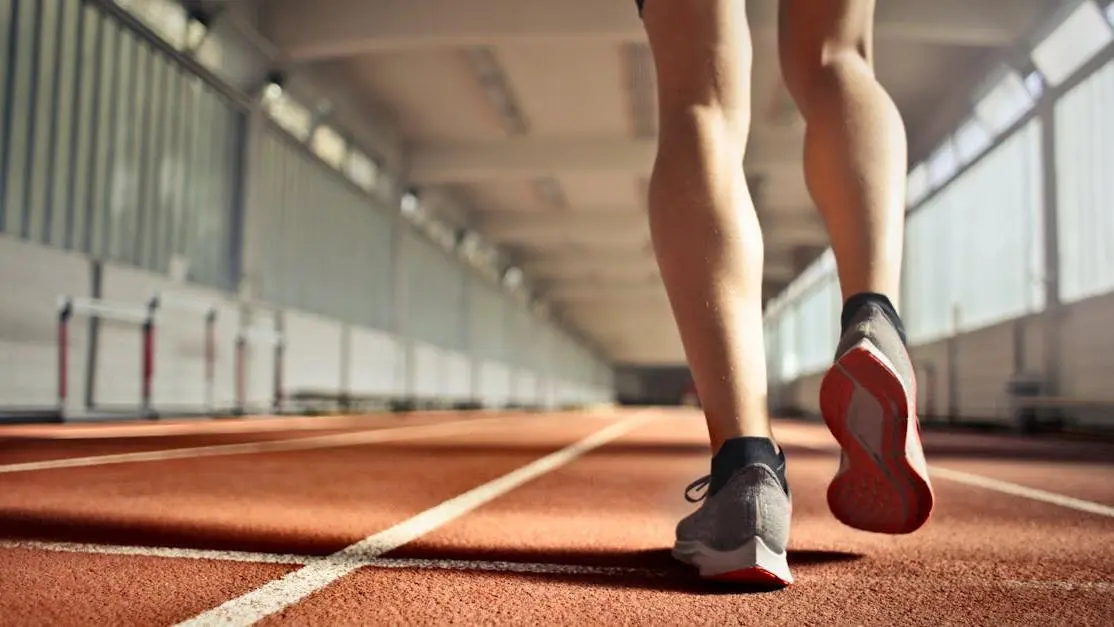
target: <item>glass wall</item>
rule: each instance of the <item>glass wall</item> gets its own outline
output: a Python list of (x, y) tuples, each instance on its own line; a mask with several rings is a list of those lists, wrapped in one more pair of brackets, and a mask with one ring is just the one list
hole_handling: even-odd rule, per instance
[[(526, 350), (531, 325), (556, 327), (533, 313), (529, 281), (510, 263), (505, 252), (474, 233), (441, 220), (378, 156), (359, 146), (314, 102), (303, 102), (283, 88), (278, 77), (267, 83), (267, 61), (242, 41), (233, 41), (217, 15), (212, 32), (174, 0), (115, 0), (114, 5), (77, 0), (0, 0), (0, 234), (236, 293), (246, 268), (264, 301), (386, 331), (396, 330), (396, 298), (409, 298), (407, 327), (417, 339), (491, 360), (526, 364), (545, 361)], [(262, 234), (250, 260), (243, 259), (243, 207), (251, 198), (253, 226)], [(566, 379), (594, 371), (589, 362), (568, 360), (568, 368), (556, 374)], [(571, 355), (582, 348), (572, 336), (555, 329), (556, 344)], [(398, 219), (410, 221), (408, 246), (396, 242)], [(408, 289), (399, 288), (395, 273), (400, 261), (408, 266)], [(248, 125), (255, 107), (271, 122)]]
[(185, 72), (173, 59), (111, 17), (78, 0), (39, 1), (9, 0), (0, 3), (0, 24), (7, 24), (0, 73), (4, 90), (0, 153), (0, 228), (10, 236), (88, 254), (100, 259), (166, 273), (174, 261), (192, 281), (226, 289), (234, 286), (234, 241), (238, 148), (244, 117), (241, 111), (201, 79)]
[(1055, 156), (1058, 164), (1057, 204), (1059, 220), (1060, 281), (1061, 297), (1066, 302), (1072, 302), (1114, 290), (1114, 205), (1114, 80), (1114, 63), (1109, 63), (1065, 94), (1056, 104), (1054, 117), (1056, 132)]
[[(1055, 215), (1058, 238), (1058, 281), (1062, 303), (1114, 292), (1114, 255), (1109, 244), (1114, 237), (1114, 214), (1110, 201), (1114, 196), (1114, 129), (1114, 9), (1105, 13), (1091, 0), (1079, 3), (1031, 52), (1032, 70), (1026, 75), (1014, 68), (1003, 68), (987, 90), (972, 100), (971, 115), (924, 160), (911, 169), (908, 180), (908, 212), (901, 306), (911, 345), (925, 344), (1043, 310), (1049, 298), (1046, 256), (1046, 176), (1050, 170), (1056, 178)], [(833, 275), (819, 280), (812, 268), (792, 283), (767, 309), (765, 326), (770, 378), (776, 382), (789, 381), (827, 367), (839, 313), (838, 284)], [(1045, 146), (1048, 136), (1055, 137), (1054, 145)]]

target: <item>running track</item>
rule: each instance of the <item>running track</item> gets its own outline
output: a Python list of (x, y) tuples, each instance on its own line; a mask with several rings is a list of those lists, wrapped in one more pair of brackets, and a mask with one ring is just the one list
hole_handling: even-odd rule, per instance
[(2, 427), (0, 440), (0, 625), (413, 624), (599, 624), (1110, 625), (1114, 612), (1114, 444), (1089, 441), (1045, 440), (952, 433), (925, 433), (939, 505), (928, 525), (913, 536), (885, 538), (840, 526), (827, 510), (823, 493), (837, 463), (833, 441), (819, 423), (778, 422), (776, 432), (787, 452), (796, 505), (790, 559), (798, 584), (776, 592), (703, 586), (667, 555), (674, 523), (692, 507), (682, 499), (685, 485), (707, 471), (706, 445), (700, 415), (689, 411), (625, 411), (526, 415), (438, 413), (403, 417), (272, 419), (122, 425)]

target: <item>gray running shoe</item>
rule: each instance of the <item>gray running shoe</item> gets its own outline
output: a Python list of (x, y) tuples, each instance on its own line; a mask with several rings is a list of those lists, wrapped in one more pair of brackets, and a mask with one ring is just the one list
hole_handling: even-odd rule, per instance
[(820, 406), (825, 422), (842, 448), (840, 467), (826, 492), (829, 506), (835, 517), (848, 526), (867, 531), (894, 534), (910, 533), (921, 527), (927, 520), (933, 507), (934, 497), (922, 448), (916, 409), (916, 384), (913, 366), (902, 338), (880, 305), (868, 301), (855, 313), (839, 343), (834, 364), (824, 378), (820, 392)]
[(755, 463), (741, 468), (731, 475), (724, 486), (713, 493), (706, 492), (699, 497), (692, 497), (689, 493), (709, 487), (711, 475), (699, 479), (688, 487), (685, 498), (692, 502), (704, 501), (700, 508), (679, 522), (673, 552), (674, 558), (698, 568), (700, 576), (705, 579), (740, 583), (784, 586), (794, 582), (786, 559), (791, 513), (791, 497), (779, 478), (777, 470), (765, 464)]

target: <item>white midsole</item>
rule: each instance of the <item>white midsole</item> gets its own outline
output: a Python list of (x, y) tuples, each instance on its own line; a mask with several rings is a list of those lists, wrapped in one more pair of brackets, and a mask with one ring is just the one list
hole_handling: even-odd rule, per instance
[(727, 573), (759, 567), (787, 583), (792, 583), (793, 579), (788, 564), (786, 551), (776, 552), (769, 548), (760, 537), (755, 536), (736, 549), (729, 551), (719, 551), (710, 547), (699, 541), (676, 541), (673, 551), (674, 557), (681, 561), (698, 567), (701, 577), (713, 577)]

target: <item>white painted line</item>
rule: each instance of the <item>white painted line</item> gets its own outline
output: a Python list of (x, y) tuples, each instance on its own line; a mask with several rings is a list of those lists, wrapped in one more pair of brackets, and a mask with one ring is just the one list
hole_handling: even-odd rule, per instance
[(1107, 592), (1114, 591), (1114, 582), (1095, 581), (1089, 582), (1055, 581), (1025, 580), (1008, 580), (1000, 583), (1001, 585), (1008, 588), (1037, 589), (1045, 589), (1069, 591), (1092, 591)]
[(366, 564), (368, 560), (376, 558), (460, 517), (533, 479), (552, 471), (617, 438), (646, 420), (640, 416), (634, 416), (600, 430), (573, 444), (431, 508), (413, 517), (324, 558), (316, 559), (300, 569), (179, 624), (183, 626), (218, 625), (249, 625), (294, 604)]
[[(34, 550), (54, 552), (160, 558), (299, 565), (306, 565), (325, 558), (309, 555), (262, 553), (227, 550), (215, 550), (78, 543), (30, 541), (0, 541), (0, 549)], [(522, 573), (608, 575), (612, 576), (629, 575), (662, 576), (670, 571), (639, 568), (501, 561), (405, 558), (344, 557), (344, 563), (358, 563), (359, 567), (395, 569), (448, 570)]]
[(294, 451), (341, 447), (426, 437), (435, 437), (470, 430), (475, 426), (508, 421), (510, 417), (474, 419), (426, 425), (376, 429), (361, 432), (257, 442), (218, 445), (61, 459), (0, 465), (0, 474), (127, 463), (172, 460), (228, 455)]
[(571, 564), (467, 560), (399, 558), (398, 559), (379, 558), (367, 560), (366, 566), (374, 568), (399, 569), (444, 570), (545, 574), (603, 575), (610, 576), (638, 575), (652, 577), (658, 577), (673, 574), (677, 572), (659, 569), (598, 566)]
[(1114, 517), (1114, 507), (1063, 495), (969, 473), (930, 465), (930, 471), (932, 475), (973, 486), (980, 487), (1012, 495), (1057, 505), (1076, 510), (1110, 517)]
[[(434, 570), (555, 575), (580, 575), (614, 577), (630, 576), (656, 578), (683, 576), (686, 571), (683, 567), (671, 568), (643, 568), (552, 563), (420, 558), (387, 558), (348, 556), (338, 560), (358, 568)], [(306, 565), (322, 560), (333, 560), (333, 556), (322, 558), (317, 556), (174, 548), (23, 541), (0, 541), (0, 549), (17, 549), (107, 555), (116, 555), (173, 559), (187, 559), (294, 565)], [(1020, 580), (998, 580), (979, 577), (969, 579), (959, 578), (947, 582), (958, 588), (1040, 589), (1070, 592), (1114, 592), (1114, 581)], [(859, 578), (860, 583), (907, 586), (916, 584), (919, 578), (896, 576)]]
[(371, 415), (356, 417), (322, 417), (274, 418), (240, 417), (227, 419), (204, 417), (187, 422), (177, 420), (157, 423), (133, 421), (110, 424), (98, 423), (90, 425), (71, 423), (60, 425), (0, 426), (0, 439), (48, 441), (158, 438), (182, 436), (230, 435), (268, 433), (279, 431), (318, 431), (332, 429), (349, 429), (370, 428), (401, 419), (396, 415)]
[(29, 541), (0, 541), (0, 549), (12, 549), (35, 550), (68, 553), (78, 553), (183, 559), (188, 559), (302, 565), (313, 557), (296, 555), (235, 551), (114, 545)]
[[(1114, 518), (1114, 508), (1106, 505), (995, 479), (979, 475), (932, 465), (929, 465), (930, 475), (968, 485), (996, 491), (1002, 493), (1056, 505), (1075, 510)], [(786, 446), (797, 446), (838, 455), (840, 448), (784, 440)]]

